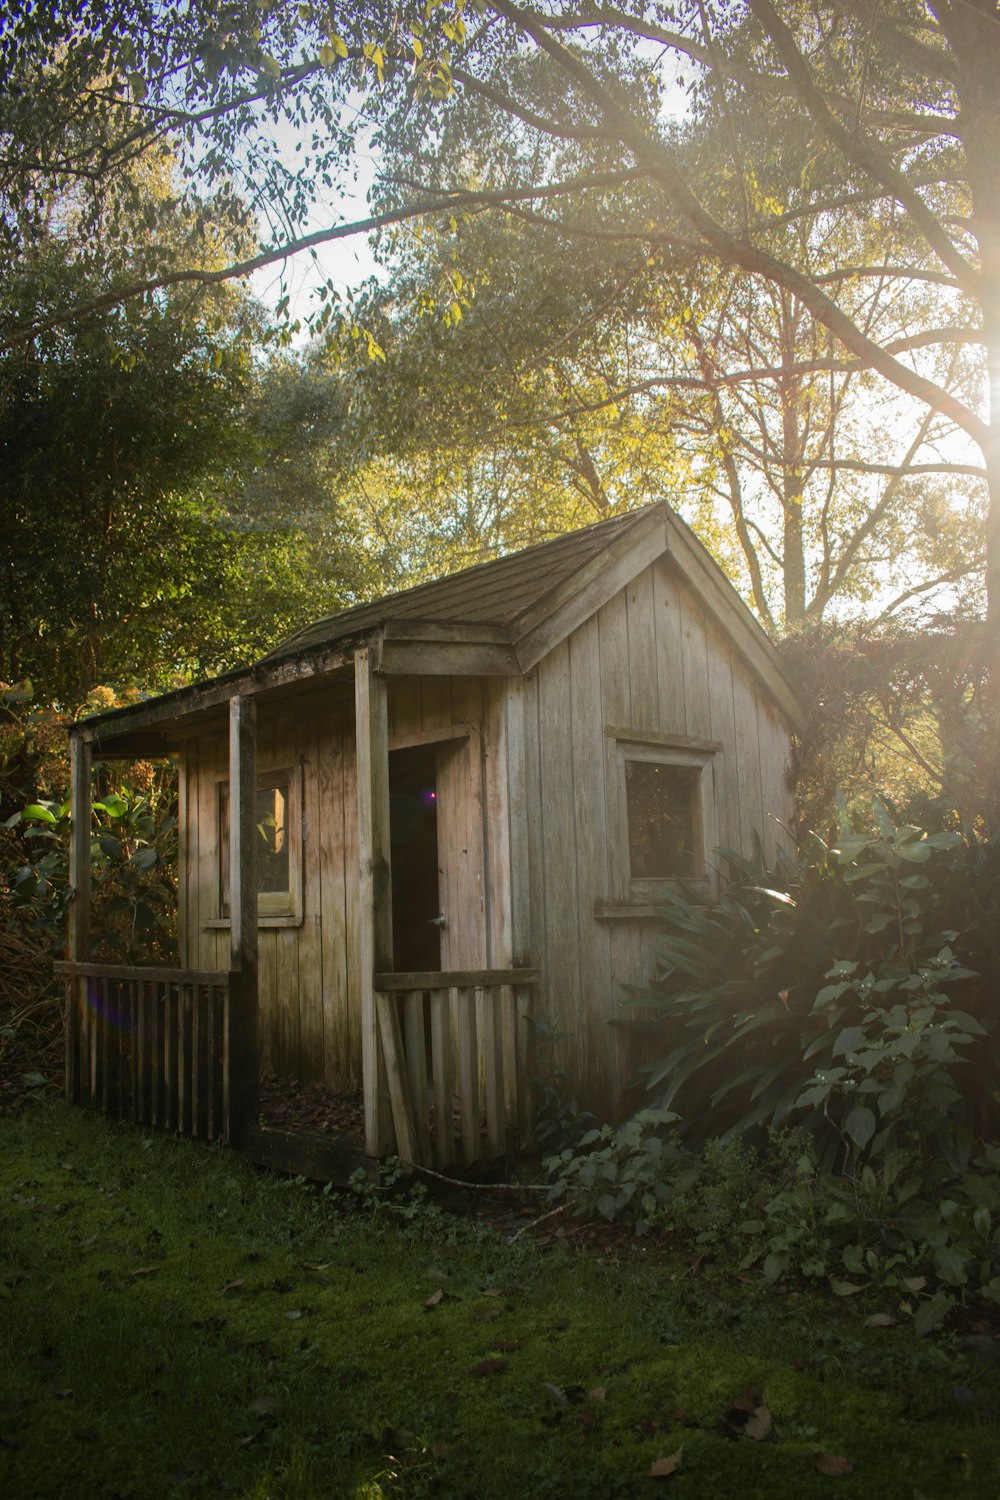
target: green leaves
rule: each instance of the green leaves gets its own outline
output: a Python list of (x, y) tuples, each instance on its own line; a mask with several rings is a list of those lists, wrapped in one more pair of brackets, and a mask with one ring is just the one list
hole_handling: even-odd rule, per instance
[[(153, 801), (126, 783), (94, 801), (91, 852), (94, 956), (107, 960), (132, 962), (169, 961), (175, 957), (177, 823), (172, 806), (175, 784), (169, 771), (152, 788)], [(31, 803), (11, 825), (22, 830), (26, 849), (43, 851), (15, 871), (10, 900), (20, 920), (49, 944), (62, 946), (66, 913), (72, 894), (68, 881), (68, 844), (72, 814), (68, 803)]]
[(874, 1113), (867, 1106), (857, 1105), (847, 1116), (845, 1122), (845, 1130), (859, 1152), (863, 1152), (875, 1134), (877, 1122)]
[[(659, 1009), (666, 1048), (646, 1070), (652, 1095), (679, 1109), (690, 1139), (800, 1121), (816, 1132), (823, 1160), (877, 1160), (900, 1145), (953, 1137), (974, 1096), (983, 1101), (1000, 1082), (994, 1050), (973, 1049), (973, 1043), (1000, 1025), (1000, 999), (995, 986), (984, 984), (957, 945), (963, 925), (961, 870), (982, 863), (986, 853), (951, 833), (928, 832), (910, 824), (895, 829), (883, 807), (874, 811), (878, 833), (844, 831), (835, 850), (813, 840), (771, 872), (761, 862), (729, 858), (733, 884), (716, 906), (689, 890), (663, 893), (660, 934), (650, 947), (659, 975), (656, 985), (635, 995), (636, 1002)], [(991, 887), (969, 882), (978, 931), (1000, 926), (1000, 870)], [(967, 1075), (959, 1087), (955, 1070), (964, 1067)]]

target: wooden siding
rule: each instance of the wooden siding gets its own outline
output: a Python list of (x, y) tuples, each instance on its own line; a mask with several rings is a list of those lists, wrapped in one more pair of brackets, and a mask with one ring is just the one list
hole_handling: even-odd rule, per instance
[[(749, 851), (756, 834), (773, 855), (792, 801), (784, 780), (789, 736), (783, 713), (666, 556), (642, 570), (522, 678), (389, 678), (389, 748), (440, 741), (437, 769), (442, 968), (470, 971), (530, 964), (541, 970), (541, 985), (530, 1005), (565, 1035), (556, 1055), (581, 1100), (609, 1114), (620, 1108), (642, 1058), (635, 1034), (622, 1024), (625, 986), (644, 982), (652, 926), (640, 909), (622, 911), (612, 823), (621, 802), (608, 733), (677, 737), (706, 748), (711, 758), (717, 844)], [(259, 927), (261, 1071), (296, 1075), (353, 1092), (361, 1083), (358, 836), (353, 700), (332, 689), (260, 709), (259, 769), (301, 768), (303, 905), (298, 925)], [(228, 963), (229, 933), (218, 912), (219, 786), (228, 773), (225, 737), (207, 734), (189, 743), (184, 758), (181, 835), (191, 873), (182, 894), (183, 962), (193, 968), (220, 970)], [(504, 1056), (529, 1073), (532, 1032), (526, 1014), (509, 1009), (501, 1042)], [(529, 1124), (523, 1112), (517, 1126), (522, 1140)], [(458, 1011), (449, 1018), (458, 1036)]]
[[(361, 1087), (358, 836), (353, 709), (340, 694), (333, 702), (313, 693), (277, 709), (261, 704), (258, 734), (259, 771), (301, 768), (302, 910), (298, 924), (259, 926), (259, 1039), (261, 1072), (292, 1075), (352, 1093)], [(445, 967), (481, 969), (487, 963), (487, 857), (483, 789), (485, 685), (479, 679), (399, 678), (389, 684), (389, 746), (438, 737), (455, 743), (440, 755), (438, 796), (442, 907), (447, 917), (442, 956)], [(229, 774), (226, 737), (215, 733), (188, 742), (182, 755), (181, 838), (190, 877), (181, 880), (183, 962), (190, 967), (216, 969), (228, 966), (230, 934), (219, 913), (219, 787)], [(499, 953), (493, 962), (508, 963), (512, 955)]]
[(612, 894), (614, 849), (609, 826), (613, 759), (605, 754), (607, 727), (720, 743), (713, 755), (717, 843), (749, 852), (756, 833), (772, 855), (782, 835), (775, 818), (788, 818), (792, 797), (784, 781), (789, 731), (768, 694), (709, 618), (666, 558), (645, 569), (542, 660), (524, 683), (525, 757), (525, 815), (530, 884), (528, 952), (543, 976), (535, 1004), (563, 1037), (556, 1056), (582, 1101), (607, 1113), (617, 1111), (642, 1059), (633, 1036), (620, 1022), (635, 1011), (623, 1007), (624, 987), (648, 979), (647, 950), (653, 927), (637, 913), (595, 916), (595, 906), (608, 908)]

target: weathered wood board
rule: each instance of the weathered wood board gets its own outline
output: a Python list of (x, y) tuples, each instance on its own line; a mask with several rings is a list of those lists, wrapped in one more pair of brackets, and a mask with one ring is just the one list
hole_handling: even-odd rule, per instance
[[(634, 733), (638, 742), (710, 747), (716, 843), (750, 851), (755, 834), (773, 856), (792, 803), (786, 781), (789, 737), (785, 716), (668, 558), (644, 568), (522, 678), (389, 677), (388, 747), (431, 745), (436, 749), (442, 968), (470, 970), (532, 964), (542, 971), (529, 1008), (563, 1036), (550, 1060), (567, 1070), (576, 1097), (607, 1114), (617, 1109), (643, 1059), (642, 1045), (625, 1025), (624, 989), (648, 979), (649, 913), (621, 905), (611, 825), (621, 798), (608, 740)], [(301, 909), (292, 920), (259, 925), (260, 1066), (353, 1092), (361, 1086), (361, 966), (356, 744), (353, 701), (341, 690), (259, 709), (258, 754), (260, 774), (297, 768), (301, 790)], [(190, 874), (183, 896), (184, 963), (213, 970), (226, 965), (230, 937), (220, 909), (220, 809), (227, 759), (225, 739), (215, 732), (187, 744), (181, 789), (182, 833)], [(508, 1016), (496, 1041), (506, 1060), (526, 1070), (533, 1037), (530, 1020)], [(503, 1108), (525, 1138), (525, 1090), (517, 1097), (509, 1085)], [(448, 1017), (455, 1047), (466, 1045), (458, 1010)]]
[(650, 565), (543, 659), (526, 680), (524, 694), (527, 847), (530, 861), (530, 961), (541, 969), (541, 985), (532, 1003), (561, 1036), (552, 1061), (566, 1070), (578, 1098), (603, 1114), (615, 1113), (644, 1059), (641, 1040), (621, 1022), (640, 1013), (624, 1005), (625, 987), (648, 982), (653, 925), (638, 905), (633, 912), (612, 901), (614, 846), (610, 825), (615, 767), (604, 751), (610, 726), (621, 737), (635, 730), (638, 740), (710, 745), (716, 845), (750, 851), (755, 834), (771, 856), (783, 834), (777, 819), (787, 819), (792, 805), (786, 777), (789, 737), (785, 720), (764, 687), (709, 618), (696, 594), (667, 559)]
[[(289, 812), (301, 819), (302, 909), (294, 919), (269, 919), (258, 925), (260, 1071), (285, 1073), (350, 1093), (361, 1088), (361, 1012), (358, 831), (355, 724), (352, 704), (341, 691), (328, 699), (312, 692), (300, 706), (259, 707), (258, 768), (261, 775), (298, 767), (302, 804)], [(479, 679), (393, 678), (389, 683), (389, 746), (440, 740), (439, 775), (440, 834), (446, 856), (441, 895), (450, 921), (443, 959), (449, 967), (482, 969), (486, 963), (487, 925), (487, 877), (482, 742), (484, 688)], [(222, 911), (220, 811), (228, 778), (226, 738), (216, 734), (190, 740), (182, 750), (181, 837), (189, 856), (183, 888), (183, 962), (200, 968), (226, 968), (230, 929)], [(500, 922), (509, 934), (510, 916)]]

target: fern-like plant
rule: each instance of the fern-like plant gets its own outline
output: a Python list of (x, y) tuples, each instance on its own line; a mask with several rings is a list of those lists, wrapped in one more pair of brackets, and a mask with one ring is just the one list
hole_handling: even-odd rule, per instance
[(1000, 975), (996, 934), (1000, 926), (1000, 845), (969, 844), (957, 833), (894, 825), (880, 805), (874, 831), (855, 832), (845, 821), (835, 848), (811, 836), (794, 856), (781, 855), (773, 868), (723, 849), (730, 874), (728, 890), (713, 904), (691, 888), (664, 889), (654, 953), (657, 979), (630, 998), (658, 1014), (648, 1040), (656, 1054), (645, 1068), (647, 1088), (659, 1107), (676, 1109), (691, 1140), (801, 1123), (815, 1133), (822, 1158), (831, 1164), (839, 1155), (870, 1156), (902, 1146), (925, 1150), (934, 1139), (954, 1154), (963, 1132), (988, 1130), (999, 1079), (993, 1046), (985, 1040), (1000, 1023)]

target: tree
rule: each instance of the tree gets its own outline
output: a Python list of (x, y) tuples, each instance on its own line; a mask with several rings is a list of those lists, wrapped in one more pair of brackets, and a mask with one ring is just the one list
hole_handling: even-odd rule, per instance
[[(5, 523), (0, 540), (0, 675), (10, 682), (33, 677), (40, 695), (78, 702), (100, 681), (154, 688), (251, 660), (315, 612), (318, 593), (328, 599), (335, 584), (321, 577), (316, 548), (287, 518), (274, 520), (248, 502), (250, 473), (276, 456), (273, 431), (262, 429), (259, 313), (244, 294), (225, 286), (163, 291), (57, 325), (0, 353), (0, 437), (5, 457), (0, 486)], [(31, 323), (68, 298), (82, 298), (145, 259), (151, 235), (210, 266), (218, 255), (219, 223), (208, 204), (194, 217), (179, 210), (172, 194), (174, 162), (160, 151), (131, 161), (128, 170), (85, 203), (70, 187), (51, 198), (44, 219), (15, 243), (0, 279), (0, 317)], [(174, 203), (169, 224), (160, 221), (163, 202)]]
[[(385, 360), (359, 360), (345, 381), (343, 449), (365, 462), (374, 450), (408, 463), (422, 504), (428, 503), (428, 473), (436, 456), (434, 489), (452, 486), (456, 507), (474, 489), (485, 547), (500, 533), (507, 546), (667, 494), (744, 588), (768, 628), (795, 627), (820, 619), (832, 602), (863, 607), (875, 596), (908, 599), (943, 583), (982, 578), (982, 549), (977, 537), (982, 483), (974, 465), (950, 463), (940, 450), (941, 421), (909, 401), (884, 402), (866, 372), (830, 370), (830, 338), (795, 298), (774, 287), (750, 285), (730, 268), (667, 266), (642, 248), (600, 237), (566, 239), (522, 210), (505, 222), (472, 214), (452, 234), (397, 232), (386, 253), (390, 279), (357, 305), (355, 314), (373, 329)], [(869, 327), (899, 329), (914, 312), (912, 297), (889, 296), (883, 288), (865, 310)], [(829, 266), (843, 259), (845, 234), (829, 229), (819, 250)], [(965, 361), (949, 352), (943, 375), (953, 389), (970, 374)], [(448, 157), (475, 151), (464, 135), (448, 144)], [(436, 170), (447, 171), (435, 142)]]
[[(10, 75), (27, 80), (20, 107), (32, 123), (32, 172), (84, 173), (113, 118), (125, 147), (96, 156), (101, 172), (118, 171), (124, 152), (167, 131), (186, 132), (185, 160), (202, 181), (229, 181), (231, 197), (286, 217), (261, 254), (238, 257), (212, 275), (243, 274), (251, 265), (348, 231), (343, 222), (302, 234), (310, 199), (350, 163), (352, 148), (376, 124), (387, 141), (410, 125), (436, 141), (470, 111), (497, 121), (520, 142), (520, 171), (504, 179), (458, 173), (446, 183), (394, 184), (365, 224), (398, 222), (421, 214), (446, 223), (472, 207), (530, 205), (568, 239), (603, 227), (651, 253), (728, 266), (793, 298), (830, 340), (818, 363), (841, 373), (857, 369), (943, 415), (981, 452), (991, 500), (984, 573), (991, 617), (1000, 610), (1000, 441), (987, 390), (1000, 390), (1000, 112), (994, 85), (1000, 59), (1000, 26), (989, 0), (788, 3), (754, 0), (716, 10), (704, 0), (676, 4), (525, 8), (500, 0), (474, 13), (453, 5), (328, 7), (201, 3), (181, 8), (74, 1), (41, 26), (37, 19), (14, 27), (6, 45)], [(793, 251), (784, 230), (797, 222), (807, 243), (822, 235), (832, 215), (882, 227), (884, 242), (873, 260), (825, 270)], [(900, 338), (880, 340), (863, 315), (865, 287), (893, 283), (933, 288), (923, 319)], [(968, 346), (981, 350), (979, 400), (949, 391), (929, 361), (936, 350)], [(76, 153), (50, 149), (69, 77), (90, 84)], [(726, 148), (712, 188), (693, 167), (691, 141), (710, 119)], [(793, 144), (803, 171), (774, 194), (758, 194), (777, 140)], [(165, 256), (143, 280), (120, 280), (105, 296), (176, 278), (205, 279), (205, 272)], [(274, 125), (283, 119), (302, 133), (301, 170), (290, 169), (277, 146)], [(32, 190), (8, 161), (4, 192), (25, 213)], [(681, 66), (689, 89), (678, 126), (667, 117)], [(364, 107), (352, 117), (344, 103), (361, 95)]]

